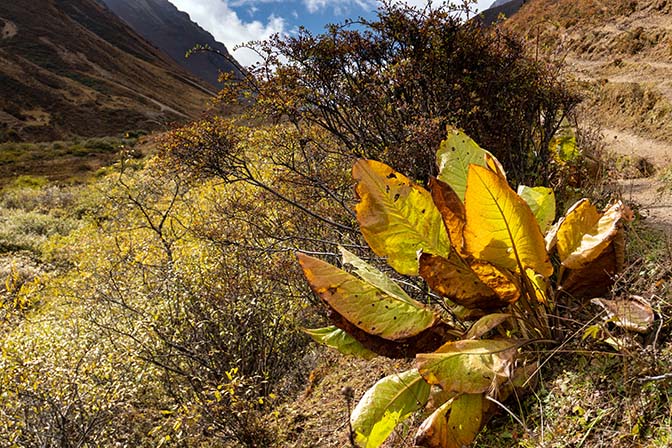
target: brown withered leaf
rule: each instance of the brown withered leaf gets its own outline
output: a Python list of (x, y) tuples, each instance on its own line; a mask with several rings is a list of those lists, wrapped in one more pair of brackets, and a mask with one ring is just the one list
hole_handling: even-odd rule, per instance
[(629, 330), (641, 333), (646, 333), (651, 329), (654, 319), (654, 313), (649, 303), (643, 297), (634, 295), (628, 300), (610, 300), (599, 298), (593, 298), (590, 302), (603, 308), (607, 314), (606, 318), (613, 321), (616, 325)]
[(452, 244), (452, 248), (462, 253), (463, 243), (463, 232), (465, 224), (465, 210), (464, 205), (459, 197), (451, 187), (446, 183), (436, 178), (431, 177), (429, 184), (433, 200), (440, 213)]
[(489, 309), (500, 308), (516, 301), (520, 295), (519, 288), (515, 281), (514, 277), (490, 264), (485, 262), (474, 261), (470, 265), (453, 251), (448, 258), (429, 254), (421, 254), (419, 261), (419, 273), (434, 291), (455, 303), (470, 309)]

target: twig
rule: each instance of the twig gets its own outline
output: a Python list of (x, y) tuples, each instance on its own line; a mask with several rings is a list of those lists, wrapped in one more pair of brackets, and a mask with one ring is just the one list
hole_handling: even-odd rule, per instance
[(642, 382), (653, 381), (660, 381), (672, 378), (672, 372), (664, 374), (655, 376), (648, 376), (640, 378), (638, 378), (638, 381)]

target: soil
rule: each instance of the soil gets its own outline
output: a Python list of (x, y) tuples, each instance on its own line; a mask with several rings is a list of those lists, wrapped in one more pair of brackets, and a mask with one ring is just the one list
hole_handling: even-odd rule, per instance
[(646, 223), (652, 227), (672, 233), (672, 185), (667, 184), (660, 180), (658, 174), (672, 166), (672, 145), (659, 140), (648, 139), (628, 132), (611, 129), (603, 130), (607, 152), (627, 157), (630, 162), (640, 166), (640, 170), (650, 171), (650, 175), (618, 180), (623, 200), (637, 210)]

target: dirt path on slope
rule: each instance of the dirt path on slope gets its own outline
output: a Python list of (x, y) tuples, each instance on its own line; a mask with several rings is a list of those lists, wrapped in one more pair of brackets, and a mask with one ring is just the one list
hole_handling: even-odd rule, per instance
[[(672, 190), (657, 178), (655, 173), (653, 176), (621, 180), (617, 182), (621, 188), (624, 201), (635, 206), (648, 225), (672, 233)], [(610, 129), (604, 129), (606, 147), (608, 151), (627, 156), (633, 159), (644, 158), (654, 166), (658, 172), (672, 165), (672, 145), (665, 142), (644, 138), (625, 131)]]

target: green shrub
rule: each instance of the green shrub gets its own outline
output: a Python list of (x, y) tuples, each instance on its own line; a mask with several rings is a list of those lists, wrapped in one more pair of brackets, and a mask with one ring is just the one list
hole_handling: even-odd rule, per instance
[(38, 189), (43, 187), (48, 184), (48, 179), (42, 176), (20, 175), (10, 183), (10, 188), (16, 189), (27, 188), (34, 189)]

